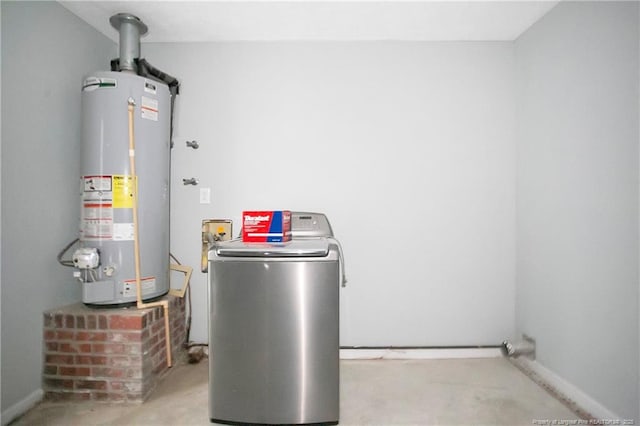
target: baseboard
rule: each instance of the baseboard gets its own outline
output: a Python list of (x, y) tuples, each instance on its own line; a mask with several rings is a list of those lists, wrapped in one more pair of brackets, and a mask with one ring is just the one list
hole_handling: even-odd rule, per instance
[(38, 389), (20, 401), (5, 410), (1, 414), (1, 422), (2, 426), (4, 426), (8, 424), (15, 419), (26, 412), (42, 400), (44, 393), (42, 389)]
[(557, 398), (566, 404), (575, 411), (581, 414), (585, 417), (593, 419), (616, 421), (622, 418), (617, 415), (573, 384), (567, 381), (554, 372), (543, 366), (539, 362), (527, 359), (523, 357), (515, 359), (511, 359), (513, 363), (520, 368), (535, 381), (542, 380), (543, 383), (539, 383)]
[(476, 358), (495, 358), (503, 356), (499, 348), (409, 348), (405, 349), (399, 348), (361, 349), (355, 348), (353, 349), (340, 349), (340, 358), (344, 360), (362, 360), (385, 359), (453, 359)]

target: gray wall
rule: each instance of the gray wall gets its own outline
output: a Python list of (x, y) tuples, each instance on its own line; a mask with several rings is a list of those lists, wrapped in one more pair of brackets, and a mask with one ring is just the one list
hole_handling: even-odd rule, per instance
[(516, 304), (517, 329), (535, 338), (537, 343), (537, 360), (618, 415), (638, 420), (639, 383), (638, 238), (638, 147), (639, 127), (638, 92), (639, 60), (638, 3), (562, 2), (516, 41), (518, 89), (517, 208), (517, 281)]
[(2, 366), (2, 412), (41, 388), (42, 354), (42, 313), (45, 309), (80, 301), (80, 286), (71, 278), (71, 270), (58, 265), (56, 258), (58, 251), (77, 235), (79, 209), (78, 204), (79, 178), (80, 90), (83, 74), (95, 69), (108, 69), (110, 59), (116, 55), (116, 45), (55, 2), (2, 2), (2, 123), (2, 250), (1, 282), (2, 286)]
[[(341, 344), (346, 345), (414, 345), (419, 346), (496, 344), (514, 332), (515, 231), (514, 60), (513, 43), (329, 42), (216, 43), (143, 44), (143, 53), (152, 63), (183, 81), (179, 98), (172, 173), (171, 250), (183, 263), (199, 266), (202, 218), (232, 218), (238, 233), (242, 209), (288, 209), (326, 211), (344, 248), (349, 285), (341, 291)], [(191, 280), (194, 296), (192, 339), (206, 342), (206, 275), (196, 271)], [(212, 204), (199, 204), (198, 188), (212, 187)], [(201, 147), (196, 151), (184, 147), (186, 140), (198, 139)], [(196, 176), (200, 187), (184, 186), (181, 179)]]

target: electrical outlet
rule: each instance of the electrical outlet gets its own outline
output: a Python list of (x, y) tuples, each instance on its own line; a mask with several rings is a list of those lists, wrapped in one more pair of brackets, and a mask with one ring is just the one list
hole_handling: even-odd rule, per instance
[(207, 188), (200, 188), (200, 204), (210, 204), (211, 200), (210, 195), (210, 188), (206, 187)]

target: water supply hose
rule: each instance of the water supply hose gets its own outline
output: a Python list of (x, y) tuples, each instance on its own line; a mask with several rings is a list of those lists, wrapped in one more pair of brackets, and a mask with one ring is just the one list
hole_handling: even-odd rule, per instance
[(134, 249), (135, 273), (137, 299), (137, 308), (140, 309), (161, 306), (164, 308), (165, 331), (167, 363), (168, 368), (172, 366), (170, 332), (169, 309), (168, 299), (150, 303), (144, 303), (142, 299), (141, 274), (140, 259), (138, 213), (138, 189), (135, 165), (135, 148), (134, 125), (134, 112), (135, 102), (133, 98), (128, 98), (128, 105), (129, 154), (130, 170), (130, 175), (133, 180), (132, 190), (133, 198), (133, 217)]
[(63, 266), (68, 267), (75, 267), (75, 266), (72, 260), (67, 260), (63, 259), (64, 255), (75, 243), (79, 242), (79, 238), (77, 238), (72, 241), (60, 251), (57, 257), (58, 262)]

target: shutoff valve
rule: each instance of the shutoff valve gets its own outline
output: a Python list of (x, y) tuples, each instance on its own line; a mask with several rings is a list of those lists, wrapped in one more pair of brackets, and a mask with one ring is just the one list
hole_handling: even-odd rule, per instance
[(79, 269), (93, 269), (98, 267), (100, 263), (99, 253), (97, 248), (79, 248), (73, 253), (72, 260), (75, 267)]

